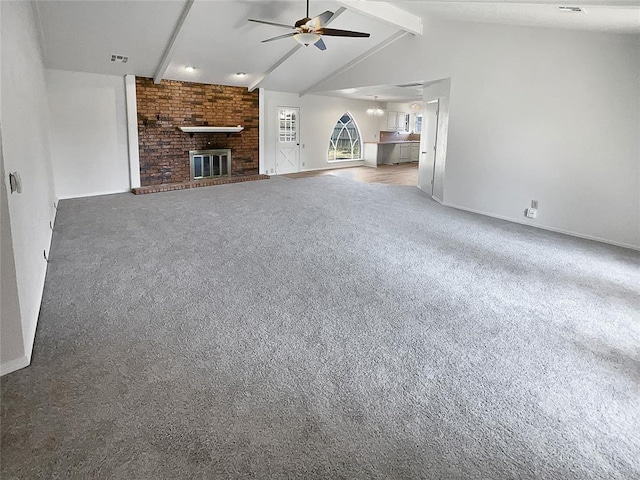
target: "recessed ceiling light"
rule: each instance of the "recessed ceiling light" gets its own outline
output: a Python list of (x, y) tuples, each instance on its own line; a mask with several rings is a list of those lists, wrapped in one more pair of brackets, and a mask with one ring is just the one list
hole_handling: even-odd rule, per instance
[(558, 9), (563, 12), (578, 13), (583, 11), (581, 7), (575, 6), (559, 6)]
[(186, 66), (185, 69), (187, 72), (191, 72), (190, 73), (195, 71), (195, 67), (191, 66)]
[(237, 72), (236, 75), (240, 77), (243, 77), (247, 75), (246, 72)]

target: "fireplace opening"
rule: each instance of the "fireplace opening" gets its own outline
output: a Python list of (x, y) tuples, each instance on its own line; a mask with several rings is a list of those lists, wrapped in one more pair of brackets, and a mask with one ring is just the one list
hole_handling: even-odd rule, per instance
[(190, 160), (190, 164), (191, 180), (199, 180), (211, 178), (215, 178), (231, 175), (231, 149), (216, 149), (214, 150), (195, 150), (189, 152)]

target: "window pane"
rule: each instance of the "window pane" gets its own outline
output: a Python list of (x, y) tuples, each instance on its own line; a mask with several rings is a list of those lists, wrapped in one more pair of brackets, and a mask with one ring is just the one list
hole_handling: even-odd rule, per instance
[(292, 142), (296, 141), (297, 117), (296, 112), (293, 110), (280, 109), (279, 112), (279, 142)]
[(211, 156), (206, 155), (208, 156), (204, 156), (203, 161), (203, 177), (210, 177), (211, 175)]
[(334, 128), (329, 142), (328, 157), (329, 160), (345, 160), (360, 159), (360, 136), (356, 125), (349, 113), (345, 113), (339, 119)]
[(194, 156), (194, 161), (193, 159), (194, 165), (194, 178), (201, 178), (202, 176), (202, 157), (200, 156)]
[(220, 156), (219, 157), (219, 163), (217, 166), (218, 169), (216, 175), (228, 175), (227, 168), (227, 155), (222, 155)]

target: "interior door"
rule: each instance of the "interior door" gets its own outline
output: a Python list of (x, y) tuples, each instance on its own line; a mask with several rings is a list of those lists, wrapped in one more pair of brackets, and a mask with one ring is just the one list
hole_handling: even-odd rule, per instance
[(276, 174), (294, 173), (299, 171), (299, 155), (300, 151), (299, 142), (299, 107), (278, 107), (278, 137), (276, 157)]
[(419, 161), (418, 182), (418, 187), (430, 195), (433, 195), (437, 138), (439, 110), (439, 100), (425, 104), (423, 115), (423, 121), (421, 137), (421, 152)]

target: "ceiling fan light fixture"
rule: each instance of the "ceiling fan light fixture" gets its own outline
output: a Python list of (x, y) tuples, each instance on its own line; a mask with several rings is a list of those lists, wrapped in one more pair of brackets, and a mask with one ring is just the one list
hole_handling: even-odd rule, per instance
[(302, 45), (307, 46), (311, 44), (315, 44), (321, 38), (319, 34), (311, 32), (300, 32), (302, 33), (297, 33), (293, 36), (296, 41)]

